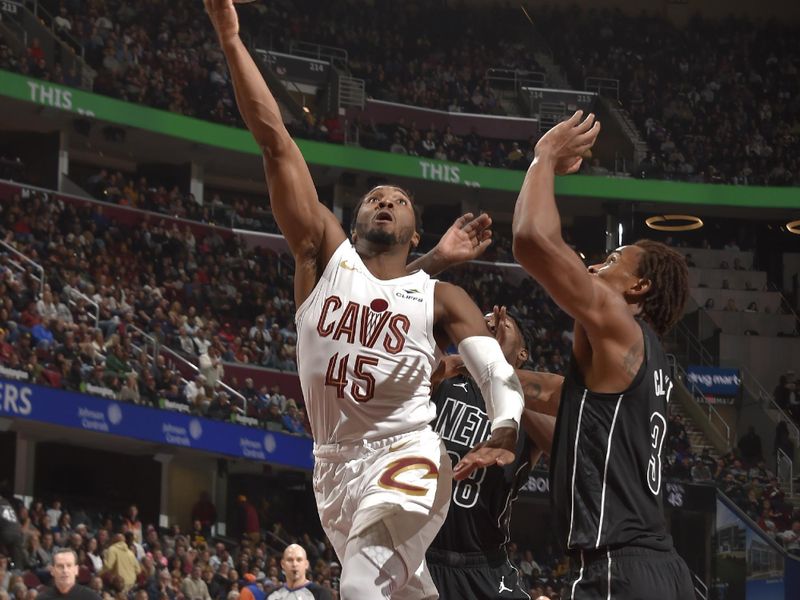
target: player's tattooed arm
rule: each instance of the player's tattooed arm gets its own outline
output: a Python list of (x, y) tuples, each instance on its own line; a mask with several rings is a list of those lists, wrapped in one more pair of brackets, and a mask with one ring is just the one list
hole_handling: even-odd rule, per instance
[(491, 243), (492, 233), (491, 227), (492, 221), (488, 214), (484, 213), (476, 217), (471, 213), (467, 213), (457, 219), (445, 233), (434, 248), (426, 254), (416, 259), (406, 266), (409, 273), (418, 270), (422, 270), (433, 276), (453, 266), (476, 259), (481, 256)]
[(522, 386), (525, 402), (525, 409), (552, 416), (557, 415), (562, 385), (564, 380), (562, 376), (549, 373), (544, 373), (525, 370), (517, 370), (516, 372)]
[(632, 380), (635, 377), (642, 363), (644, 350), (643, 340), (638, 340), (625, 354), (622, 359), (622, 365), (625, 372)]
[(525, 409), (522, 416), (522, 426), (528, 436), (540, 450), (550, 455), (555, 428), (555, 422), (561, 397), (561, 393), (564, 377), (553, 374), (518, 370), (517, 374), (522, 386), (525, 402)]

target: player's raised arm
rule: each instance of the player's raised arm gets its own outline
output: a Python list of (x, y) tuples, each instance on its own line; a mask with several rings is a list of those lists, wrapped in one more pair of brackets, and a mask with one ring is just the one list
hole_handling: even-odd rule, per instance
[(471, 213), (466, 213), (457, 219), (445, 233), (435, 247), (430, 251), (407, 265), (407, 271), (410, 273), (420, 269), (433, 276), (453, 266), (476, 259), (481, 256), (491, 243), (492, 239), (492, 221), (488, 214), (483, 213), (476, 217)]
[(513, 220), (513, 249), (516, 260), (541, 284), (560, 307), (587, 327), (594, 323), (600, 323), (606, 296), (574, 251), (564, 241), (561, 232), (561, 223), (556, 204), (554, 190), (555, 175), (574, 173), (580, 168), (582, 156), (592, 147), (601, 127), (592, 114), (582, 120), (582, 112), (578, 111), (569, 119), (557, 125), (545, 134), (536, 145), (536, 156), (527, 173), (516, 204)]
[[(341, 226), (329, 210), (319, 202), (311, 176), (302, 154), (285, 127), (279, 107), (251, 56), (239, 36), (238, 16), (232, 0), (205, 0), (205, 6), (214, 27), (228, 64), (238, 106), (245, 123), (262, 150), (272, 209), (278, 225), (298, 263), (298, 274), (300, 281), (296, 281), (296, 292), (298, 303), (309, 293), (316, 281), (316, 272), (345, 237)], [(303, 273), (301, 263), (313, 263), (308, 273)]]
[(491, 424), (491, 436), (488, 441), (472, 450), (456, 465), (454, 473), (457, 480), (463, 479), (475, 470), (495, 464), (502, 466), (512, 462), (523, 408), (523, 402), (521, 388), (513, 367), (508, 363), (497, 340), (489, 335), (482, 314), (463, 289), (440, 281), (436, 286), (435, 297), (435, 331), (439, 340), (442, 334), (458, 347), (459, 354), (471, 376), (480, 388)]

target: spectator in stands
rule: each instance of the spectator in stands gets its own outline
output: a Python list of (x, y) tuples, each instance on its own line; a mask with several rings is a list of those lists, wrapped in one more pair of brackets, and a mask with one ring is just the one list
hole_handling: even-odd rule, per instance
[(790, 371), (780, 376), (779, 381), (774, 393), (775, 401), (782, 410), (787, 411), (789, 406), (797, 403), (797, 392), (796, 377), (794, 371)]
[(28, 56), (31, 62), (37, 63), (45, 59), (45, 55), (44, 50), (41, 45), (40, 39), (37, 37), (33, 37), (30, 45), (27, 50)]
[(258, 514), (254, 506), (244, 494), (237, 497), (238, 525), (238, 530), (241, 535), (246, 535), (252, 542), (257, 543), (260, 539), (260, 527)]
[(722, 309), (725, 311), (733, 312), (737, 312), (739, 310), (733, 298), (729, 298), (726, 303), (725, 307)]
[(698, 483), (702, 483), (713, 482), (713, 477), (707, 465), (699, 458), (695, 460), (695, 462), (691, 469), (691, 480)]
[(207, 411), (207, 415), (213, 419), (222, 420), (229, 420), (234, 412), (234, 407), (231, 402), (229, 396), (226, 392), (220, 391), (216, 396), (209, 404)]
[(139, 518), (138, 506), (135, 504), (131, 504), (128, 509), (127, 514), (123, 522), (124, 528), (133, 534), (133, 540), (140, 545), (143, 539), (142, 534), (142, 524)]
[[(84, 549), (86, 556), (86, 560), (85, 565), (89, 568), (92, 573), (100, 573), (103, 568), (103, 562), (101, 553), (98, 548), (98, 542), (96, 537), (89, 537), (84, 544)], [(102, 590), (102, 579), (99, 586)]]
[(219, 351), (215, 346), (209, 346), (206, 352), (201, 354), (199, 358), (199, 367), (201, 374), (205, 377), (207, 385), (213, 390), (221, 380), (224, 375), (224, 369)]
[(40, 575), (48, 571), (52, 563), (52, 554), (47, 552), (41, 547), (40, 540), (40, 535), (37, 530), (35, 534), (27, 536), (27, 541), (25, 549), (25, 553), (24, 564), (19, 566), (33, 571)]
[(210, 494), (206, 491), (202, 491), (197, 501), (192, 508), (191, 515), (192, 521), (199, 521), (206, 537), (210, 537), (211, 526), (216, 523), (217, 517), (216, 509), (211, 500)]
[(800, 556), (800, 520), (794, 520), (790, 529), (778, 534), (776, 537), (782, 541), (787, 551), (792, 554)]
[(111, 540), (111, 544), (105, 551), (103, 560), (104, 564), (104, 569), (103, 573), (107, 573), (112, 576), (116, 576), (120, 578), (122, 582), (124, 593), (130, 591), (136, 581), (138, 575), (141, 571), (141, 567), (136, 557), (126, 543), (124, 536), (121, 534), (115, 534)]
[(303, 424), (299, 417), (299, 413), (296, 405), (290, 404), (286, 413), (283, 417), (283, 428), (290, 433), (301, 435), (304, 435), (306, 432)]
[(200, 565), (193, 565), (191, 575), (184, 578), (181, 586), (181, 590), (187, 600), (212, 600), (206, 583), (202, 577), (202, 571)]
[(760, 437), (755, 431), (754, 427), (750, 426), (747, 433), (738, 441), (738, 448), (745, 463), (748, 464), (754, 464), (763, 459), (762, 444)]
[(50, 508), (46, 512), (48, 525), (51, 530), (57, 526), (58, 522), (61, 517), (62, 512), (60, 499), (56, 498), (52, 501)]

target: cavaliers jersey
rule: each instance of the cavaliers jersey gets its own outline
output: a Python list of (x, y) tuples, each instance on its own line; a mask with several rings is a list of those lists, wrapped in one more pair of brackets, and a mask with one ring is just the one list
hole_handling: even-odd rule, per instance
[(348, 443), (384, 438), (426, 426), (435, 417), (435, 409), (430, 400), (430, 379), (436, 359), (436, 345), (433, 334), (435, 281), (422, 271), (393, 280), (380, 280), (371, 274), (348, 239), (335, 251), (313, 291), (296, 312), (298, 372), (314, 439), (317, 444)]
[[(448, 516), (430, 548), (463, 553), (499, 551), (510, 540), (509, 529), (512, 504), (516, 498), (519, 490), (527, 480), (530, 469), (531, 444), (524, 432), (520, 430), (515, 461), (501, 469), (496, 466), (476, 470), (468, 479), (453, 482), (453, 491)], [(486, 406), (479, 389), (470, 377), (459, 376), (444, 381), (437, 387), (433, 398), (437, 411), (434, 428), (440, 435), (454, 465), (476, 445), (488, 439), (491, 433), (490, 422), (486, 414)]]
[(551, 502), (562, 539), (566, 540), (566, 550), (587, 550), (628, 545), (664, 550), (673, 547), (666, 530), (661, 498), (662, 451), (667, 425), (667, 406), (673, 389), (668, 362), (659, 340), (649, 325), (637, 319), (643, 335), (644, 357), (640, 368), (629, 388), (622, 394), (604, 394), (592, 392), (585, 387), (574, 356), (564, 381), (551, 454)]

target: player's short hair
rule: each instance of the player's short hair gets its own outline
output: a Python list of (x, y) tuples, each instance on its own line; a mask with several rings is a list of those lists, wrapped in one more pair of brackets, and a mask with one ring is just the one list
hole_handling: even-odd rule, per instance
[(373, 187), (360, 198), (353, 210), (350, 227), (350, 233), (354, 232), (356, 228), (356, 224), (359, 212), (364, 202), (374, 190), (380, 187), (391, 187), (397, 189), (407, 197), (411, 203), (415, 218), (415, 230), (418, 234), (421, 224), (421, 212), (414, 199), (413, 194), (404, 188), (393, 184), (382, 184)]
[(665, 335), (680, 318), (688, 298), (688, 269), (685, 257), (665, 244), (650, 240), (644, 239), (637, 241), (634, 245), (642, 249), (637, 276), (651, 280), (650, 288), (642, 303), (642, 316), (653, 328), (659, 336)]
[(519, 311), (514, 306), (506, 309), (506, 314), (514, 323), (520, 333), (521, 338), (522, 348), (531, 351), (530, 339), (527, 331), (523, 324), (523, 318)]

